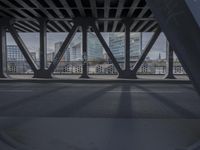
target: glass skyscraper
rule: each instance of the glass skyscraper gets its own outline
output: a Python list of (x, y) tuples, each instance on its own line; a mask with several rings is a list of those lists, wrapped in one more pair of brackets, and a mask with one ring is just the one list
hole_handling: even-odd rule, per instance
[[(117, 61), (122, 62), (124, 62), (125, 56), (125, 34), (123, 33), (110, 33), (109, 36), (109, 45), (110, 49), (117, 60)], [(138, 59), (141, 54), (141, 33), (131, 33), (130, 36), (130, 57), (131, 61), (136, 61), (134, 60)]]
[[(93, 33), (88, 33), (88, 41), (87, 45), (88, 49), (88, 61), (98, 61), (103, 59), (103, 48), (97, 38), (95, 34)], [(78, 61), (82, 60), (82, 36), (79, 32), (75, 37), (73, 41), (71, 42), (70, 47), (70, 60), (73, 61)]]

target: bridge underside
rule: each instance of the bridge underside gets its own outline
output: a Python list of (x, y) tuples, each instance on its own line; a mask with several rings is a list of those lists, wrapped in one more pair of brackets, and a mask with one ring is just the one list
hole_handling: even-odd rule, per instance
[[(137, 78), (136, 74), (161, 32), (165, 33), (169, 42), (167, 78), (173, 78), (172, 67), (173, 69), (172, 50), (174, 50), (187, 73), (199, 92), (200, 86), (200, 82), (199, 78), (200, 74), (199, 68), (199, 59), (200, 55), (199, 51), (200, 45), (198, 41), (200, 34), (199, 27), (185, 1), (181, 0), (175, 2), (167, 0), (162, 1), (154, 0), (104, 0), (89, 0), (83, 1), (77, 0), (73, 1), (69, 0), (49, 0), (51, 1), (43, 0), (44, 1), (22, 0), (6, 1), (0, 0), (0, 17), (0, 42), (1, 50), (0, 55), (1, 59), (0, 72), (0, 77), (7, 77), (6, 72), (6, 32), (10, 32), (15, 41), (34, 73), (34, 78), (51, 78), (53, 73), (65, 52), (66, 47), (68, 47), (76, 32), (82, 32), (82, 46), (83, 56), (82, 69), (83, 69), (81, 78), (88, 78), (87, 51), (87, 32), (94, 32), (114, 65), (119, 75), (119, 78)], [(121, 68), (101, 34), (101, 32), (124, 32), (125, 36), (125, 70)], [(130, 32), (154, 32), (154, 34), (145, 48), (140, 58), (131, 71), (130, 67)], [(48, 68), (47, 67), (46, 52), (47, 54), (47, 32), (67, 32), (69, 33), (56, 55), (54, 59)], [(40, 65), (38, 66), (34, 61), (27, 47), (17, 32), (40, 32)]]
[[(117, 71), (119, 78), (123, 78), (120, 83), (109, 83), (106, 81), (100, 84), (95, 83), (89, 84), (88, 80), (83, 79), (84, 84), (76, 83), (76, 79), (73, 83), (47, 83), (45, 82), (50, 80), (40, 79), (46, 83), (34, 83), (17, 81), (11, 81), (1, 79), (0, 88), (1, 101), (0, 104), (0, 148), (9, 150), (34, 148), (38, 150), (49, 149), (47, 150), (81, 149), (130, 150), (135, 149), (139, 150), (156, 149), (181, 149), (187, 150), (199, 149), (200, 113), (199, 107), (200, 103), (200, 68), (199, 70), (200, 62), (200, 28), (185, 0), (0, 0), (0, 78), (8, 78), (7, 71), (6, 32), (10, 32), (12, 36), (34, 73), (34, 78), (52, 78), (53, 73), (77, 31), (82, 33), (82, 52), (83, 50), (82, 73), (81, 78), (88, 78), (87, 41), (87, 32), (94, 32), (102, 45)], [(126, 79), (137, 79), (137, 72), (162, 31), (168, 39), (167, 58), (167, 71), (165, 78), (170, 79), (174, 79), (173, 70), (173, 51), (175, 52), (186, 72), (193, 83), (195, 90), (188, 82), (183, 83), (169, 82), (164, 79), (165, 83), (142, 82), (136, 82), (139, 80), (123, 80)], [(113, 54), (110, 48), (101, 34), (103, 32), (124, 32), (125, 38), (125, 69), (122, 69)], [(130, 68), (130, 32), (155, 32), (144, 49), (139, 59), (135, 64), (133, 69)], [(64, 32), (68, 33), (66, 38), (49, 67), (47, 67), (47, 32)], [(19, 35), (19, 32), (39, 32), (40, 36), (40, 65), (35, 62), (23, 40)], [(200, 2), (194, 1), (199, 4)]]

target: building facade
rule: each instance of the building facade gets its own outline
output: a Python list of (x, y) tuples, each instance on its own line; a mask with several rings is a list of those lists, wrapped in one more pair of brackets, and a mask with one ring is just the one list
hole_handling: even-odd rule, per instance
[[(25, 59), (22, 53), (17, 45), (7, 45), (7, 64), (8, 72), (13, 73), (25, 73), (30, 71), (30, 67), (29, 65)], [(31, 55), (34, 61), (36, 61), (36, 52), (30, 52)]]
[[(124, 62), (125, 58), (125, 34), (123, 33), (110, 33), (109, 36), (109, 46), (113, 54), (119, 63), (120, 62)], [(137, 60), (141, 54), (141, 33), (131, 33), (130, 36), (130, 60), (133, 61)]]
[[(69, 47), (65, 49), (65, 52), (61, 60), (62, 61), (70, 61), (70, 48)], [(57, 53), (62, 45), (63, 42), (61, 41), (57, 42), (55, 44), (55, 55)]]
[[(95, 34), (93, 33), (88, 33), (88, 40), (87, 44), (88, 50), (87, 48), (88, 52), (88, 61), (99, 61), (103, 59), (103, 48), (97, 38)], [(82, 40), (81, 42), (82, 37), (80, 36), (82, 36), (79, 32), (75, 37), (73, 41), (71, 42), (70, 47), (70, 55), (71, 61), (81, 61), (82, 59)]]

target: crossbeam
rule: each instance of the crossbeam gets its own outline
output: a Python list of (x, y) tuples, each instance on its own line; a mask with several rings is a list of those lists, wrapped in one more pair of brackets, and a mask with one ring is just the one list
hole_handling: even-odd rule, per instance
[(94, 31), (97, 36), (97, 37), (101, 43), (106, 52), (113, 63), (119, 74), (120, 73), (122, 72), (121, 66), (120, 68), (119, 64), (115, 58), (106, 42), (101, 34), (97, 28), (97, 27), (95, 23), (92, 23), (91, 25)]
[(31, 54), (23, 41), (16, 30), (11, 23), (10, 25), (9, 23), (8, 28), (13, 38), (20, 49), (23, 55), (33, 71), (36, 72), (38, 70), (38, 66), (37, 65), (34, 61), (31, 55)]
[(161, 28), (160, 30), (159, 26), (151, 38), (149, 42), (143, 51), (143, 52), (139, 59), (134, 66), (132, 72), (135, 77), (136, 77), (136, 74), (139, 69), (144, 61), (146, 57), (152, 48), (159, 36), (161, 32)]
[(65, 52), (65, 49), (68, 48), (69, 45), (73, 38), (76, 33), (77, 29), (78, 31), (78, 26), (76, 23), (72, 28), (71, 30), (67, 36), (59, 50), (56, 55), (53, 61), (50, 65), (48, 69), (49, 73), (53, 73), (56, 68), (58, 64), (62, 58)]

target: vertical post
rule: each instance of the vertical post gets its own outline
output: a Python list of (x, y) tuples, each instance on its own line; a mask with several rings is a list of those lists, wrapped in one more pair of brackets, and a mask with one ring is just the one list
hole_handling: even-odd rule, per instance
[(7, 54), (6, 49), (6, 28), (4, 26), (0, 26), (0, 78), (6, 78), (7, 76), (6, 72), (7, 70), (7, 56), (6, 52)]
[(87, 56), (88, 58), (87, 53), (87, 32), (88, 26), (86, 25), (82, 25), (82, 74), (80, 78), (89, 78), (88, 73)]
[(39, 21), (40, 27), (40, 53), (39, 51), (40, 59), (40, 69), (34, 72), (34, 78), (52, 78), (51, 72), (46, 69), (47, 65), (47, 21), (49, 21), (45, 18), (41, 18), (37, 21)]
[(175, 79), (173, 72), (173, 50), (168, 41), (167, 42), (166, 47), (167, 45), (166, 50), (166, 56), (167, 60), (166, 67), (166, 72), (165, 79)]
[(130, 72), (130, 25), (129, 21), (127, 21), (124, 23), (125, 27), (125, 71)]
[(45, 70), (46, 69), (47, 59), (47, 20), (44, 18), (43, 18), (39, 20), (40, 24), (40, 68), (41, 70)]

